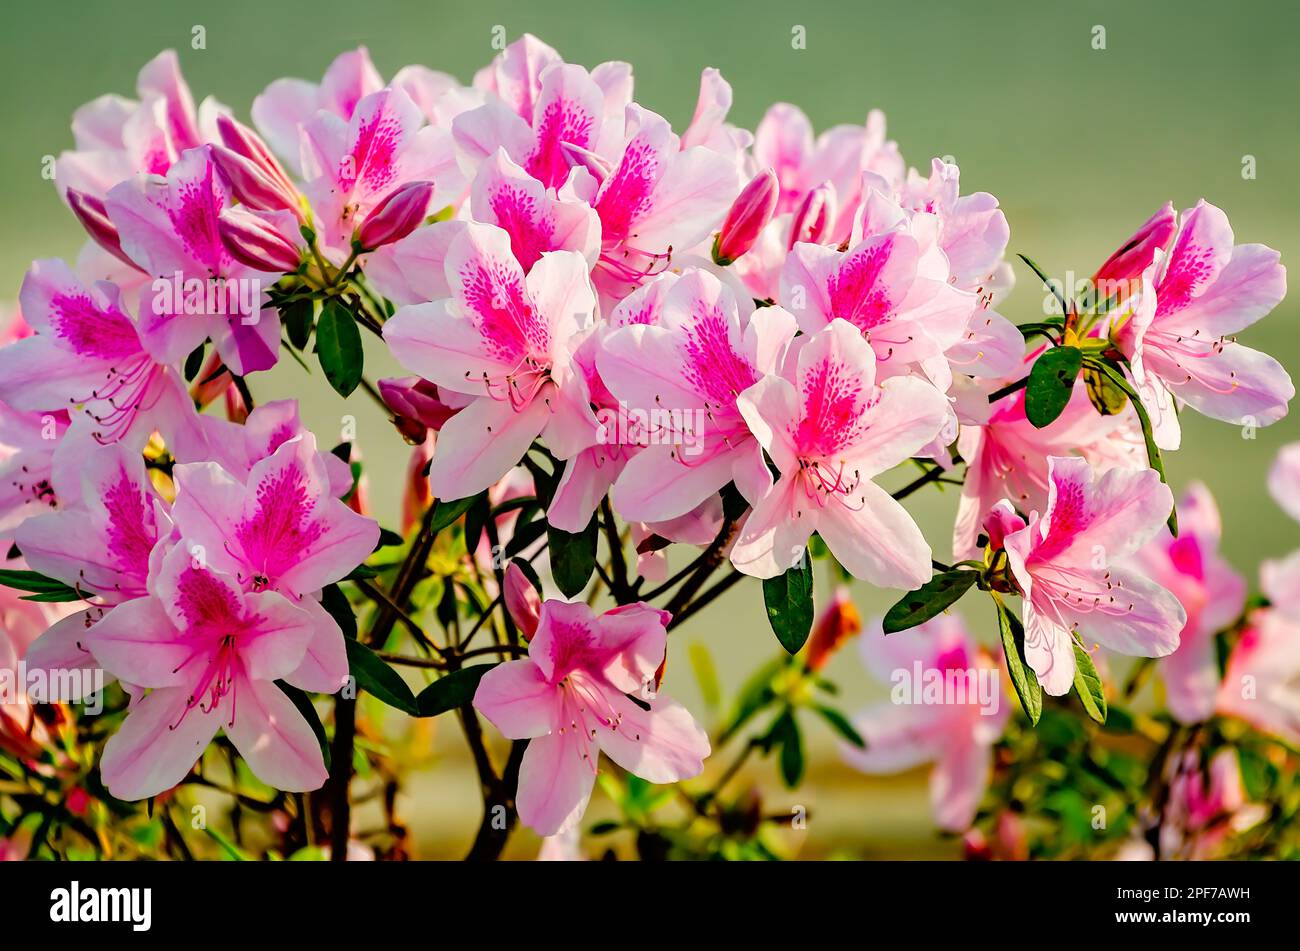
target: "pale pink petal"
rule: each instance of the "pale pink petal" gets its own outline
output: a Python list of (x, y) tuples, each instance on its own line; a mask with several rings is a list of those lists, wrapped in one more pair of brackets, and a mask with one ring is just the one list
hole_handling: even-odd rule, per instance
[(592, 790), (596, 774), (596, 765), (592, 760), (596, 747), (588, 747), (580, 730), (569, 729), (531, 739), (521, 764), (517, 800), (518, 813), (521, 821), (540, 835), (547, 836), (562, 833), (576, 826), (585, 812)]
[(105, 785), (115, 798), (130, 801), (145, 799), (171, 789), (184, 779), (223, 723), (224, 712), (222, 708), (206, 713), (199, 707), (189, 708), (189, 690), (185, 687), (168, 687), (152, 691), (133, 706), (125, 721), (115, 734), (109, 738), (100, 761), (100, 772)]
[(473, 701), (475, 708), (506, 736), (513, 739), (528, 739), (543, 736), (558, 730), (562, 725), (560, 688), (547, 679), (534, 661), (528, 659), (503, 662), (485, 673), (479, 682)]
[(596, 739), (602, 750), (618, 765), (644, 780), (655, 783), (671, 783), (695, 777), (702, 771), (704, 759), (712, 752), (707, 735), (684, 706), (669, 698), (661, 696), (649, 701), (651, 709), (647, 711), (624, 696), (610, 693), (608, 697), (619, 718), (615, 730), (600, 730)]
[(230, 740), (258, 778), (272, 787), (293, 792), (302, 792), (320, 788), (328, 777), (317, 737), (303, 715), (284, 692), (272, 682), (250, 678), (245, 672), (237, 675), (233, 696), (233, 720), (227, 720), (223, 725)]

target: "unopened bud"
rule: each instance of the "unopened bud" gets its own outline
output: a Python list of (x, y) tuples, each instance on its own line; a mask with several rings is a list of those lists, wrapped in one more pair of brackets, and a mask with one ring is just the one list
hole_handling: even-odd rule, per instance
[(211, 146), (212, 159), (229, 183), (237, 199), (248, 207), (264, 210), (286, 210), (292, 212), (299, 221), (303, 221), (303, 206), (300, 194), (286, 171), (260, 137), (252, 130), (226, 115), (217, 118), (217, 128), (224, 146)]
[(66, 193), (69, 206), (90, 237), (105, 250), (135, 270), (141, 270), (137, 264), (128, 257), (121, 247), (119, 232), (108, 216), (104, 203), (96, 197), (69, 187)]
[(413, 377), (380, 379), (377, 385), (382, 398), (395, 417), (394, 422), (405, 439), (413, 444), (424, 441), (427, 429), (437, 431), (459, 410), (443, 402), (436, 385), (420, 378)]
[(797, 242), (818, 243), (829, 230), (835, 218), (835, 193), (833, 187), (826, 182), (809, 191), (795, 213), (792, 222), (788, 248), (792, 249)]
[(218, 215), (218, 233), (228, 252), (240, 263), (261, 271), (291, 272), (297, 269), (303, 258), (300, 250), (270, 216), (283, 213), (254, 212), (239, 208), (225, 208)]
[(525, 638), (530, 641), (537, 630), (541, 608), (541, 598), (535, 586), (516, 561), (512, 560), (507, 566), (504, 575), (504, 602), (510, 616)]
[(422, 223), (427, 215), (434, 188), (433, 181), (420, 181), (407, 184), (389, 193), (363, 222), (356, 236), (356, 242), (362, 249), (369, 251), (397, 241), (407, 236)]
[(725, 267), (747, 252), (756, 242), (763, 229), (771, 219), (777, 206), (780, 188), (775, 172), (771, 169), (766, 169), (749, 182), (733, 203), (726, 216), (714, 244), (713, 255), (715, 263)]
[(1092, 279), (1101, 302), (1114, 298), (1118, 304), (1128, 297), (1128, 289), (1139, 284), (1142, 274), (1152, 262), (1157, 251), (1167, 246), (1176, 231), (1176, 216), (1171, 202), (1166, 204), (1144, 223), (1135, 234), (1111, 255), (1101, 266)]

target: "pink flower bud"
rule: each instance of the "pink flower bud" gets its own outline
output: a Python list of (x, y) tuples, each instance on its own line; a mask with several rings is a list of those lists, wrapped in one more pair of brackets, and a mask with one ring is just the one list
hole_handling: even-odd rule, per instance
[(105, 205), (100, 199), (70, 187), (67, 191), (67, 200), (72, 211), (92, 239), (104, 249), (135, 270), (141, 270), (138, 265), (127, 256), (121, 247), (120, 236), (116, 227), (108, 217)]
[(443, 403), (436, 385), (420, 378), (413, 377), (380, 379), (377, 385), (384, 402), (394, 414), (397, 427), (407, 441), (413, 443), (423, 442), (427, 429), (437, 431), (460, 409)]
[(1150, 266), (1157, 250), (1165, 248), (1175, 233), (1176, 227), (1176, 216), (1171, 202), (1166, 204), (1144, 223), (1135, 234), (1111, 255), (1101, 266), (1093, 277), (1093, 282), (1102, 301), (1116, 298), (1120, 302), (1129, 296), (1129, 288), (1137, 286), (1145, 269)]
[(395, 242), (405, 237), (423, 222), (427, 214), (434, 187), (430, 180), (410, 183), (390, 192), (370, 214), (357, 232), (356, 242), (367, 251)]
[(741, 192), (728, 211), (714, 245), (713, 257), (716, 263), (723, 266), (730, 264), (750, 249), (774, 214), (779, 199), (779, 185), (775, 172), (768, 168), (751, 180)]
[(217, 128), (225, 147), (213, 146), (210, 150), (213, 160), (229, 183), (238, 201), (252, 208), (267, 210), (286, 210), (292, 212), (299, 221), (303, 221), (303, 208), (300, 195), (287, 172), (256, 133), (226, 115), (217, 118)]
[(799, 242), (818, 243), (830, 228), (835, 218), (835, 191), (829, 183), (823, 183), (809, 191), (795, 213), (792, 222), (788, 248), (792, 249)]
[(225, 208), (218, 215), (218, 232), (228, 252), (239, 262), (260, 271), (291, 272), (297, 269), (302, 259), (302, 254), (294, 242), (290, 240), (269, 213), (249, 211), (242, 208)]
[(986, 516), (983, 525), (984, 532), (988, 535), (990, 547), (995, 551), (1004, 548), (1006, 536), (1024, 528), (1026, 523), (1015, 512), (1010, 502), (1006, 500), (1002, 500), (993, 507)]
[(504, 600), (507, 610), (526, 640), (531, 640), (537, 629), (541, 607), (541, 599), (535, 586), (516, 562), (512, 560), (507, 566), (504, 575)]

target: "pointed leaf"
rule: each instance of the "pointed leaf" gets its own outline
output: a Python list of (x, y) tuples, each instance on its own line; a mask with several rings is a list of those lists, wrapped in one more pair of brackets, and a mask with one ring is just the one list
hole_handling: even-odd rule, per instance
[(883, 623), (884, 634), (895, 633), (918, 625), (938, 615), (960, 599), (979, 577), (977, 571), (958, 569), (937, 574), (927, 583), (906, 595), (886, 613)]
[(413, 716), (419, 715), (416, 699), (410, 688), (402, 678), (370, 648), (356, 640), (350, 638), (345, 641), (349, 662), (349, 669), (359, 688), (365, 690), (387, 705)]
[(1025, 399), (1026, 417), (1035, 428), (1043, 428), (1058, 418), (1070, 400), (1074, 383), (1082, 367), (1083, 361), (1082, 351), (1075, 347), (1062, 346), (1048, 349), (1035, 362), (1029, 374)]
[(453, 671), (440, 678), (422, 690), (416, 699), (419, 717), (432, 717), (463, 706), (471, 702), (483, 675), (497, 665), (493, 664), (478, 664)]
[(782, 646), (789, 654), (795, 654), (802, 648), (810, 633), (814, 617), (813, 590), (813, 571), (810, 559), (805, 558), (781, 575), (763, 581), (764, 600), (770, 625)]
[(999, 629), (1010, 677), (1022, 707), (1033, 725), (1037, 725), (1042, 712), (1042, 691), (1036, 676), (1024, 659), (1024, 632), (1019, 618), (1012, 614), (1002, 600), (995, 593), (994, 598), (997, 607)]
[(319, 362), (328, 382), (343, 397), (349, 396), (359, 384), (362, 376), (364, 359), (360, 334), (353, 316), (341, 303), (331, 300), (323, 306), (316, 332), (317, 342), (316, 349)]
[(1074, 643), (1075, 664), (1074, 687), (1088, 715), (1096, 722), (1104, 724), (1107, 718), (1107, 703), (1101, 678), (1089, 653), (1078, 642)]

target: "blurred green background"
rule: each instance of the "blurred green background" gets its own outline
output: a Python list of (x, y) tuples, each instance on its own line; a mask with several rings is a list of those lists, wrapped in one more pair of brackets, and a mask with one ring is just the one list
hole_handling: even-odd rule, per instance
[[(271, 79), (288, 75), (317, 80), (334, 54), (365, 43), (384, 76), (413, 61), (468, 79), (493, 56), (491, 29), (501, 24), (511, 39), (532, 31), (573, 61), (590, 66), (612, 58), (633, 63), (638, 100), (682, 128), (692, 114), (701, 67), (718, 66), (735, 88), (732, 122), (752, 128), (772, 101), (800, 104), (818, 128), (862, 120), (871, 106), (883, 108), (908, 163), (925, 169), (934, 155), (952, 155), (961, 167), (964, 190), (997, 194), (1012, 227), (1011, 252), (1028, 252), (1052, 274), (1087, 273), (1167, 198), (1183, 209), (1202, 196), (1226, 209), (1239, 241), (1273, 245), (1287, 264), (1300, 258), (1300, 129), (1294, 119), (1300, 72), (1294, 39), (1300, 18), (1293, 0), (1218, 2), (951, 2), (872, 4), (659, 0), (651, 4), (570, 2), (395, 2), (287, 4), (230, 0), (222, 4), (137, 0), (129, 4), (11, 4), (0, 40), (0, 81), (9, 92), (0, 161), (6, 200), (0, 229), (0, 300), (11, 300), (32, 257), (75, 254), (82, 236), (41, 173), (42, 158), (72, 146), (67, 123), (75, 107), (107, 91), (133, 95), (135, 73), (159, 49), (175, 47), (197, 100), (212, 93), (245, 120), (251, 100)], [(830, 739), (816, 734), (817, 758), (805, 787), (793, 796), (779, 790), (767, 765), (757, 769), (774, 809), (804, 803), (814, 818), (788, 844), (806, 855), (953, 855), (955, 846), (936, 837), (928, 819), (923, 771), (894, 781), (861, 777), (838, 765)], [(1186, 413), (1183, 448), (1167, 462), (1176, 487), (1198, 478), (1212, 488), (1224, 513), (1227, 555), (1242, 571), (1296, 546), (1300, 532), (1270, 501), (1262, 480), (1278, 447), (1300, 437), (1296, 415), (1245, 440), (1237, 429)], [(396, 519), (406, 449), (360, 393), (347, 405), (289, 361), (253, 386), (258, 399), (300, 397), (309, 422), (327, 444), (345, 413), (356, 413), (376, 514), (390, 526)], [(674, 635), (667, 690), (699, 708), (684, 648), (692, 640), (707, 644), (729, 692), (774, 649), (756, 584), (748, 584)], [(407, 806), (420, 855), (460, 854), (477, 823), (477, 791), (457, 737), (433, 738), (434, 768), (412, 779)], [(1300, 296), (1294, 295), (1243, 340), (1300, 369)], [(911, 505), (940, 558), (946, 554), (955, 496), (932, 491)], [(1022, 266), (1017, 289), (1002, 311), (1014, 321), (1037, 319), (1043, 294)], [(829, 670), (844, 685), (850, 708), (876, 694), (849, 650)], [(860, 585), (855, 592), (865, 615), (882, 613), (895, 596)], [(398, 368), (372, 346), (370, 376), (394, 375)], [(792, 50), (791, 30), (806, 27), (807, 49)], [(206, 28), (206, 50), (190, 49), (195, 25)], [(1254, 156), (1257, 178), (1242, 179), (1243, 158)], [(1105, 27), (1106, 50), (1092, 49), (1095, 26)], [(991, 617), (971, 618), (988, 641)], [(534, 845), (524, 836), (511, 854), (527, 855)]]

